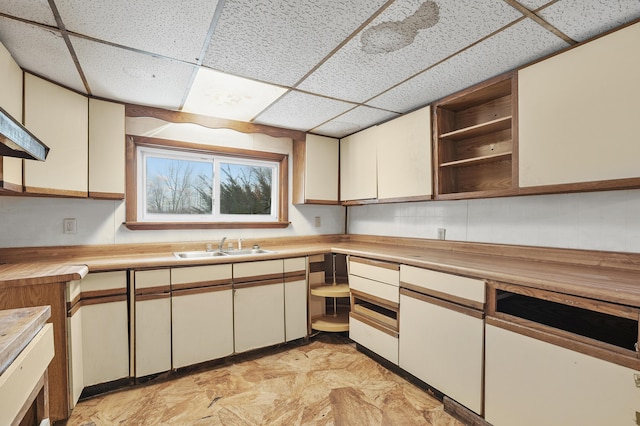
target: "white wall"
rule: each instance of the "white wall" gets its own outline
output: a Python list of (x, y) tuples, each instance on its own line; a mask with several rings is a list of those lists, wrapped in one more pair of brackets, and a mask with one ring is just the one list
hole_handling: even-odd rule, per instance
[(625, 190), (600, 192), (452, 201), (437, 201), (349, 207), (347, 229), (350, 234), (366, 234), (437, 239), (437, 228), (446, 228), (446, 239), (451, 240), (553, 247), (630, 252), (640, 253), (640, 190)]
[[(332, 206), (289, 206), (289, 217), (291, 225), (284, 229), (178, 230), (156, 231), (131, 231), (122, 224), (125, 220), (125, 205), (123, 201), (110, 201), (77, 199), (0, 196), (0, 247), (18, 247), (137, 243), (152, 242), (186, 242), (191, 241), (216, 242), (225, 235), (236, 245), (235, 238), (265, 238), (272, 237), (343, 233), (344, 229), (344, 208)], [(77, 234), (63, 234), (63, 218), (77, 218)], [(321, 227), (315, 228), (315, 216), (321, 216)]]

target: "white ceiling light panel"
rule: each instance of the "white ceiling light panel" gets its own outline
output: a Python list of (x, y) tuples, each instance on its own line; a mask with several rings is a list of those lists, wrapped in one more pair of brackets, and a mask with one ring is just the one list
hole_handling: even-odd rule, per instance
[(199, 68), (182, 111), (241, 121), (250, 121), (263, 110), (285, 93), (287, 89), (235, 76), (204, 68)]

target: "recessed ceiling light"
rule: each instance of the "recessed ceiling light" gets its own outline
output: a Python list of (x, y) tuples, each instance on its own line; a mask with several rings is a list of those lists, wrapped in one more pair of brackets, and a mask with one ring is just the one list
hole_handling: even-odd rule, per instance
[(285, 93), (287, 89), (234, 76), (205, 68), (200, 68), (193, 83), (182, 110), (188, 112), (228, 119), (243, 121), (249, 121)]

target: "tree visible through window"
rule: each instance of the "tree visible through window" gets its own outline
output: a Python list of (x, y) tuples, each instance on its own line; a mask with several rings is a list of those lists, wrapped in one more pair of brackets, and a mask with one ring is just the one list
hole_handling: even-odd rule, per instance
[(276, 211), (278, 166), (276, 162), (179, 152), (143, 147), (139, 147), (139, 165), (143, 171), (140, 175), (139, 188), (143, 190), (138, 199), (144, 201), (139, 208), (139, 219), (150, 221), (230, 221), (278, 220)]

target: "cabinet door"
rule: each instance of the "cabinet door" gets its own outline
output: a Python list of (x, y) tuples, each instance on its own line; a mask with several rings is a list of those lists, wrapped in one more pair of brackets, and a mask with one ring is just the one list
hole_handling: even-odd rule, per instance
[(485, 419), (495, 426), (510, 425), (630, 425), (635, 424), (640, 406), (640, 388), (636, 386), (635, 378), (640, 372), (491, 325), (486, 325), (486, 336)]
[(482, 392), (484, 324), (482, 318), (471, 316), (428, 301), (426, 300), (438, 300), (417, 294), (414, 298), (401, 293), (400, 299), (401, 315), (399, 345), (399, 363), (400, 367), (477, 413), (482, 414)]
[(275, 284), (263, 284), (238, 288), (234, 290), (234, 320), (235, 352), (244, 352), (249, 350), (277, 344), (285, 341), (284, 306), (284, 284), (280, 282)]
[[(2, 77), (0, 80), (0, 106), (9, 114), (19, 122), (22, 122), (23, 96), (23, 74), (22, 70), (13, 59), (4, 46), (0, 42), (0, 74)], [(22, 192), (22, 159), (0, 156), (0, 188), (18, 192)]]
[(379, 136), (377, 140), (377, 199), (385, 199), (405, 197), (423, 197), (428, 198), (432, 193), (431, 128), (430, 107), (426, 107), (395, 119), (378, 126)]
[(293, 204), (338, 204), (339, 174), (339, 140), (329, 137), (307, 134), (305, 141), (294, 141), (294, 165)]
[(93, 198), (123, 199), (125, 187), (125, 109), (124, 105), (95, 99), (89, 99), (89, 196)]
[(376, 148), (377, 144), (377, 127), (373, 127), (347, 137), (340, 140), (340, 197), (342, 201), (366, 199), (375, 199), (377, 196)]
[(520, 70), (518, 74), (519, 150), (519, 181), (521, 187), (575, 183), (639, 177), (638, 159), (640, 155), (640, 146), (637, 136), (640, 132), (640, 122), (637, 118), (637, 100), (640, 96), (638, 77), (640, 73), (640, 22)]
[(82, 320), (82, 308), (78, 307), (67, 319), (67, 326), (68, 334), (67, 339), (68, 351), (69, 399), (69, 409), (75, 407), (84, 388), (83, 377), (84, 373), (83, 368), (84, 364), (83, 355), (83, 343)]
[(46, 162), (32, 161), (25, 162), (24, 177), (25, 192), (41, 194), (51, 194), (81, 197), (88, 197), (88, 101), (86, 97), (27, 73), (25, 77), (24, 98), (24, 124), (33, 134), (44, 142), (50, 149)]
[(307, 320), (307, 294), (308, 290), (306, 274), (306, 258), (294, 258), (292, 259), (284, 259), (284, 263), (285, 281), (284, 285), (285, 315), (285, 340), (290, 341), (307, 336)]
[(88, 304), (82, 307), (83, 358), (84, 362), (83, 373), (84, 387), (129, 377), (129, 341), (127, 304), (126, 300), (105, 303)]
[(173, 368), (178, 368), (227, 356), (233, 353), (233, 301), (231, 285), (178, 291), (172, 293), (172, 340)]
[(134, 283), (135, 292), (134, 341), (135, 377), (140, 377), (169, 370), (171, 366), (171, 313), (170, 272), (167, 268), (162, 270), (136, 271)]

